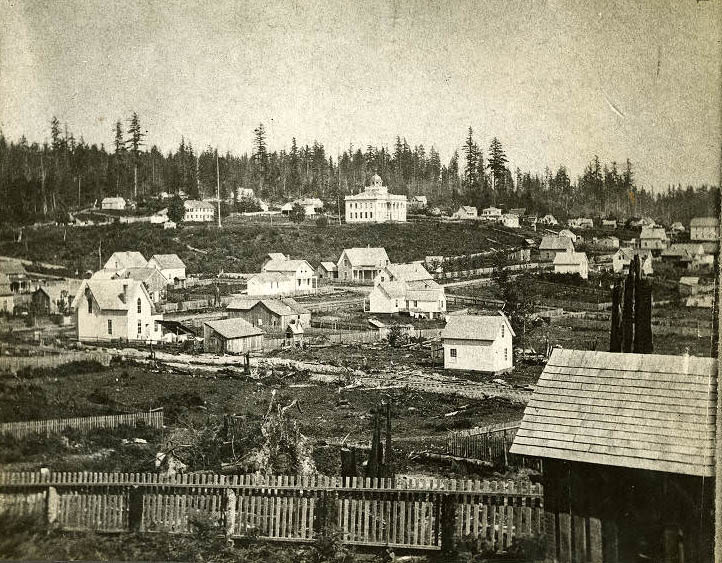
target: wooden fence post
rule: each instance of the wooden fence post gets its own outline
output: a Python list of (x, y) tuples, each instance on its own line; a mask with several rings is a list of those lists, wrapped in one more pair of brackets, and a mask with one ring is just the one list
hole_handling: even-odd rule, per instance
[(59, 510), (59, 496), (56, 488), (51, 486), (48, 489), (46, 497), (46, 508), (47, 520), (49, 524), (51, 524), (57, 521), (58, 514)]
[(225, 499), (224, 497), (225, 505), (224, 513), (225, 517), (225, 535), (227, 539), (230, 539), (233, 535), (235, 531), (236, 515), (236, 492), (232, 489), (225, 489)]
[(143, 492), (141, 488), (136, 485), (131, 488), (129, 494), (129, 510), (128, 514), (129, 528), (131, 532), (137, 532), (141, 530), (143, 515)]
[(457, 500), (456, 495), (444, 494), (441, 498), (441, 551), (446, 556), (453, 556), (456, 552), (456, 539), (455, 535), (456, 529), (456, 518)]

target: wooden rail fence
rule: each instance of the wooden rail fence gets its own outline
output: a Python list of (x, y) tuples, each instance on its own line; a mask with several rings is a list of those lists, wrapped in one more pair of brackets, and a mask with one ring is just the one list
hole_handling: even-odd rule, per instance
[(543, 494), (541, 486), (528, 483), (423, 479), (373, 479), (318, 476), (303, 477), (283, 476), (195, 474), (164, 477), (157, 474), (47, 473), (0, 473), (0, 511), (46, 514), (48, 521), (66, 530), (91, 530), (109, 532), (142, 531), (190, 532), (195, 517), (210, 518), (225, 535), (232, 538), (254, 535), (275, 540), (310, 542), (326, 524), (336, 523), (348, 544), (392, 546), (438, 551), (461, 537), (473, 536), (484, 539), (499, 552), (509, 547), (514, 538), (540, 535), (543, 527)]
[(47, 435), (62, 432), (67, 428), (85, 431), (101, 428), (115, 428), (122, 425), (130, 425), (135, 426), (139, 421), (154, 428), (163, 428), (163, 411), (148, 412), (101, 416), (96, 416), (62, 419), (37, 420), (29, 421), (4, 423), (0, 424), (0, 434), (6, 434), (18, 438), (34, 433)]

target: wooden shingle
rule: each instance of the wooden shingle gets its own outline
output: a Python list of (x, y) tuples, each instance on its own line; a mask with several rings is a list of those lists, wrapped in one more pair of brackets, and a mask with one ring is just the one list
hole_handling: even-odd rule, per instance
[(511, 453), (571, 461), (660, 471), (699, 476), (714, 476), (714, 466), (717, 383), (717, 361), (712, 358), (597, 352), (558, 349), (554, 351), (540, 378), (511, 448)]

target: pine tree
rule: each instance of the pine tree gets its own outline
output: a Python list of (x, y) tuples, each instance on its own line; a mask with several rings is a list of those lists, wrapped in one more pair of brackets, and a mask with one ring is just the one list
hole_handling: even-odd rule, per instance
[(143, 140), (146, 135), (146, 133), (142, 131), (139, 118), (136, 112), (134, 112), (129, 120), (128, 137), (126, 143), (130, 148), (130, 153), (132, 158), (134, 171), (134, 200), (137, 200), (138, 186), (138, 171), (140, 151), (140, 147), (144, 145)]
[(466, 189), (470, 192), (475, 192), (479, 189), (478, 172), (478, 167), (479, 151), (477, 146), (473, 139), (473, 130), (471, 125), (468, 130), (468, 135), (464, 147), (464, 152), (466, 156), (466, 159), (464, 171), (464, 180)]
[(505, 183), (507, 158), (500, 142), (495, 136), (491, 142), (489, 150), (488, 167), (491, 173), (491, 177), (494, 191), (503, 196), (507, 190)]
[(266, 133), (264, 125), (261, 122), (258, 127), (254, 130), (254, 145), (253, 160), (256, 167), (256, 175), (259, 183), (258, 184), (261, 191), (264, 191), (264, 184), (268, 174), (268, 156), (266, 142)]

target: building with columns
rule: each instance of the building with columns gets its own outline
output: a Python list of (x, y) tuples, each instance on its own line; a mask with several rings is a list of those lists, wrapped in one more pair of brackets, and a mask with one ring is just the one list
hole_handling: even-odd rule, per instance
[(388, 194), (388, 188), (382, 184), (380, 176), (374, 175), (369, 186), (361, 193), (345, 197), (345, 219), (347, 223), (368, 223), (407, 222), (407, 199), (405, 195)]

